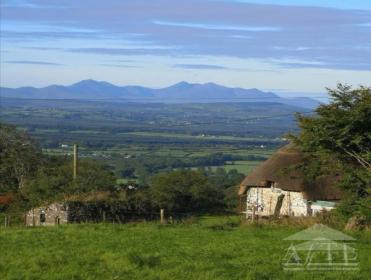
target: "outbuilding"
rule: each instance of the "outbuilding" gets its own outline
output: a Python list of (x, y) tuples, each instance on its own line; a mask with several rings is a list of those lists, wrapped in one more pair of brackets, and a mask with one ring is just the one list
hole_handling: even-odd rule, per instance
[(68, 222), (68, 206), (64, 203), (57, 203), (57, 202), (46, 206), (34, 208), (30, 210), (26, 213), (26, 226), (41, 226), (43, 225), (48, 226), (54, 225), (65, 224)]

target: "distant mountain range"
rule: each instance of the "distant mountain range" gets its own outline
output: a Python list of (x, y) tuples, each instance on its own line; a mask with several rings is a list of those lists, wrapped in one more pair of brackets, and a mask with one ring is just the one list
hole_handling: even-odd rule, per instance
[(140, 86), (117, 86), (104, 81), (84, 80), (69, 86), (53, 85), (42, 88), (29, 87), (13, 88), (0, 87), (0, 91), (1, 97), (16, 98), (39, 99), (66, 99), (119, 101), (122, 102), (137, 102), (150, 103), (154, 102), (169, 103), (203, 103), (226, 102), (268, 102), (281, 103), (299, 107), (314, 109), (321, 103), (314, 99), (304, 97), (290, 98), (283, 98), (271, 92), (266, 92), (256, 89), (231, 88), (212, 83), (201, 84), (193, 83), (181, 82), (166, 88), (156, 89), (148, 88)]

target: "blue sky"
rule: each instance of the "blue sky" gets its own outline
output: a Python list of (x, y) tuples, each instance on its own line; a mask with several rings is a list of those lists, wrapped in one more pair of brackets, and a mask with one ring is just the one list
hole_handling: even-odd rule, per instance
[(213, 82), (229, 86), (252, 87), (290, 94), (310, 95), (323, 92), (325, 87), (334, 87), (337, 82), (371, 86), (371, 1), (351, 0), (347, 1), (327, 0), (318, 1), (310, 0), (189, 0), (185, 1), (169, 0), (137, 0), (133, 1), (119, 0), (98, 0), (80, 1), (60, 0), (1, 0), (1, 86), (15, 87), (28, 85), (41, 86), (52, 84), (70, 84), (82, 79), (90, 78), (107, 81), (120, 85), (136, 84), (154, 87), (162, 87), (184, 80), (191, 82)]

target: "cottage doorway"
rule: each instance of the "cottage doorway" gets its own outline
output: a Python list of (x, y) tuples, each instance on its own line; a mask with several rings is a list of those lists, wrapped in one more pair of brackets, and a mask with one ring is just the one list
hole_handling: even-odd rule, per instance
[(43, 210), (40, 214), (39, 220), (40, 218), (40, 223), (45, 223), (46, 221), (46, 216), (44, 211)]

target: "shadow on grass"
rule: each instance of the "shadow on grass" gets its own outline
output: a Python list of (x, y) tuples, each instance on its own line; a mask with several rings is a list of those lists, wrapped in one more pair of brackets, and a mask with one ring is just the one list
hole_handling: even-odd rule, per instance
[(160, 256), (156, 255), (143, 255), (133, 252), (132, 252), (127, 255), (129, 262), (137, 267), (142, 267), (146, 266), (150, 268), (152, 268), (160, 265), (161, 264), (161, 260)]

